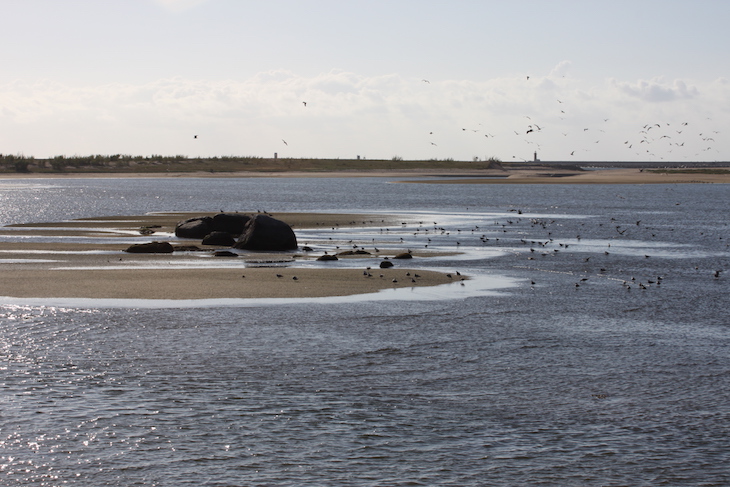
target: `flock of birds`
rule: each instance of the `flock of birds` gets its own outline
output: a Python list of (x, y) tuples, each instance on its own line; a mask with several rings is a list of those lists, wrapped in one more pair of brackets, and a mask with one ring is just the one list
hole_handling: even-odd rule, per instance
[[(647, 158), (653, 160), (678, 160), (702, 157), (705, 152), (720, 153), (715, 146), (715, 137), (721, 131), (692, 131), (689, 122), (674, 124), (665, 121), (664, 123), (647, 123), (636, 127), (633, 136), (625, 138), (621, 144), (623, 150), (631, 154), (629, 158)], [(603, 149), (600, 145), (605, 142), (617, 144), (616, 141), (607, 140), (607, 123), (611, 120), (605, 117), (598, 126), (584, 127), (578, 134), (562, 131), (556, 132), (548, 130), (549, 124), (534, 122), (530, 116), (525, 116), (526, 122), (522, 130), (512, 130), (513, 137), (519, 137), (530, 150), (537, 152), (544, 148), (544, 137), (548, 136), (570, 138), (573, 149), (554, 156), (555, 160), (580, 160), (582, 153)], [(494, 138), (498, 136), (488, 132), (481, 134), (482, 129), (462, 128), (462, 132), (469, 132), (482, 135), (486, 138)], [(529, 162), (524, 158), (512, 154), (512, 158)], [(564, 115), (565, 110), (559, 110)]]
[[(590, 126), (571, 132), (564, 129), (568, 124), (563, 121), (579, 118), (584, 119), (584, 113), (573, 117), (570, 102), (556, 98), (554, 111), (541, 117), (524, 115), (524, 123), (506, 132), (502, 129), (489, 131), (480, 123), (477, 128), (461, 127), (461, 132), (472, 134), (488, 139), (511, 137), (510, 146), (525, 147), (537, 154), (546, 144), (551, 144), (552, 138), (546, 142), (545, 137), (566, 138), (567, 144), (561, 143), (560, 147), (575, 146), (568, 151), (555, 150), (551, 145), (551, 159), (556, 160), (579, 160), (582, 153), (600, 150), (608, 144), (620, 144), (629, 158), (668, 159), (677, 160), (702, 157), (704, 153), (721, 153), (716, 147), (715, 137), (721, 133), (717, 130), (692, 127), (689, 122), (653, 122), (637, 125), (631, 133), (620, 142), (610, 136), (618, 130), (610, 128), (610, 118), (598, 119)], [(433, 139), (436, 133), (432, 130), (428, 132), (430, 145), (435, 147), (439, 145)], [(512, 155), (512, 159), (528, 162), (528, 159)], [(282, 138), (281, 142), (287, 147), (289, 142)], [(308, 106), (308, 101), (301, 101), (304, 108)], [(431, 84), (428, 79), (422, 79), (422, 83)], [(515, 145), (515, 137), (522, 139)], [(530, 81), (530, 76), (526, 76), (526, 80)], [(575, 121), (569, 122), (575, 126)], [(197, 133), (193, 138), (198, 139)]]
[[(610, 118), (599, 119), (589, 126), (580, 128), (577, 133), (558, 129), (552, 130), (553, 126), (566, 127), (565, 121), (573, 118), (570, 102), (556, 98), (554, 111), (542, 117), (524, 115), (524, 124), (506, 133), (502, 132), (484, 130), (482, 124), (475, 128), (462, 127), (461, 131), (489, 139), (497, 137), (512, 136), (521, 138), (525, 145), (536, 152), (543, 148), (545, 141), (544, 137), (565, 138), (569, 143), (560, 146), (574, 145), (571, 149), (562, 153), (553, 149), (553, 159), (579, 160), (580, 153), (603, 149), (599, 144), (617, 144), (617, 139), (611, 140), (612, 132), (618, 132), (610, 128)], [(694, 129), (687, 120), (679, 122), (651, 122), (637, 125), (628, 137), (622, 139), (621, 150), (631, 152), (631, 157), (635, 156), (652, 159), (686, 159), (692, 157), (700, 157), (706, 152), (720, 153), (716, 148), (714, 136), (721, 132), (713, 129)], [(527, 159), (513, 155), (511, 159), (519, 159), (527, 163)], [(432, 130), (428, 136), (434, 136)], [(438, 144), (430, 142), (434, 147)], [(707, 117), (708, 122), (713, 121)]]
[[(660, 288), (665, 279), (672, 276), (672, 270), (664, 267), (664, 259), (652, 259), (653, 242), (662, 242), (662, 232), (673, 232), (674, 229), (652, 227), (641, 220), (619, 221), (614, 218), (596, 224), (598, 228), (585, 228), (591, 236), (585, 243), (581, 234), (557, 236), (565, 231), (561, 223), (551, 219), (525, 217), (520, 210), (514, 210), (514, 216), (464, 228), (447, 228), (434, 221), (432, 226), (423, 221), (404, 223), (398, 228), (380, 228), (377, 235), (366, 244), (356, 239), (340, 239), (329, 237), (326, 242), (319, 242), (324, 246), (334, 246), (335, 252), (349, 248), (371, 253), (376, 257), (393, 253), (396, 248), (410, 253), (420, 251), (472, 251), (476, 248), (488, 248), (516, 259), (512, 266), (533, 275), (530, 281), (532, 287), (540, 285), (540, 273), (565, 274), (569, 285), (577, 289), (595, 282), (616, 282), (627, 291), (636, 290), (645, 291), (651, 288)], [(723, 269), (705, 269), (695, 266), (693, 271), (717, 280), (722, 278)], [(373, 277), (370, 266), (363, 271), (364, 277)], [(457, 270), (448, 276), (456, 275), (464, 286), (464, 279)], [(340, 228), (332, 227), (333, 233), (342, 233)], [(635, 242), (648, 242), (643, 246), (634, 246)], [(406, 278), (415, 282), (415, 276), (408, 274)], [(725, 243), (725, 248), (730, 247), (730, 243)]]

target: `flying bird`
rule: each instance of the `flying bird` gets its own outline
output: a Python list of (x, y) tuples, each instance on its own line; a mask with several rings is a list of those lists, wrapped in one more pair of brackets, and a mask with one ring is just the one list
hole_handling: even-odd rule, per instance
[(198, 137), (198, 135), (194, 135), (194, 139), (197, 139)]
[(423, 82), (430, 84), (430, 81), (426, 79), (422, 79), (422, 83)]
[(288, 146), (288, 143), (283, 139), (282, 138), (282, 142), (286, 145)]
[(307, 102), (305, 101), (302, 102), (304, 106), (305, 108), (307, 106)]

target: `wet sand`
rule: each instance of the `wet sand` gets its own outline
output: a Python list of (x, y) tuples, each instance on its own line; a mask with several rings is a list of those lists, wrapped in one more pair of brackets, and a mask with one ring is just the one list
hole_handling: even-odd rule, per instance
[[(144, 270), (137, 269), (55, 270), (16, 270), (4, 273), (3, 283), (0, 287), (0, 295), (21, 298), (168, 299), (273, 298), (288, 298), (342, 296), (377, 292), (384, 289), (423, 286), (431, 286), (453, 282), (441, 273), (403, 269), (378, 269), (372, 277), (365, 277), (360, 269), (288, 269), (254, 268), (250, 269), (166, 269)], [(415, 272), (422, 276), (413, 282), (407, 275)]]
[(473, 177), (469, 176), (442, 178), (437, 177), (426, 181), (421, 180), (401, 181), (407, 183), (454, 184), (665, 184), (730, 183), (730, 173), (715, 174), (698, 172), (691, 172), (683, 173), (670, 170), (666, 172), (642, 169), (611, 169), (584, 171), (573, 171), (562, 169), (551, 170), (547, 169), (537, 169), (533, 170), (523, 170), (507, 171), (500, 174), (496, 173)]
[[(315, 171), (296, 171), (274, 172), (249, 171), (231, 172), (203, 172), (113, 173), (0, 173), (0, 179), (27, 179), (124, 178), (281, 178), (285, 177), (302, 178), (371, 177), (419, 178), (400, 182), (443, 184), (680, 184), (703, 183), (730, 183), (730, 173), (679, 172), (671, 168), (667, 171), (645, 168), (616, 168), (579, 171), (560, 167), (540, 166), (530, 166), (525, 168), (511, 167), (504, 169), (454, 169), (445, 174), (443, 169), (395, 170), (354, 170), (323, 172)], [(703, 166), (696, 166), (689, 169), (701, 170)]]
[[(206, 214), (167, 213), (141, 216), (124, 216), (16, 225), (0, 228), (0, 235), (37, 237), (48, 236), (85, 237), (86, 243), (0, 242), (0, 296), (19, 298), (172, 299), (261, 298), (284, 298), (342, 296), (377, 292), (384, 289), (432, 286), (454, 282), (458, 278), (444, 273), (418, 270), (419, 266), (426, 266), (430, 252), (413, 253), (413, 260), (392, 260), (395, 267), (384, 269), (378, 267), (382, 260), (391, 259), (399, 252), (392, 251), (360, 256), (341, 256), (340, 261), (347, 259), (349, 269), (322, 262), (316, 266), (298, 267), (302, 262), (313, 261), (324, 252), (304, 252), (301, 248), (292, 252), (241, 252), (238, 257), (214, 257), (213, 253), (218, 247), (202, 246), (199, 241), (177, 239), (171, 236), (177, 221)], [(287, 213), (271, 215), (288, 223), (294, 228), (331, 228), (353, 226), (398, 226), (403, 219), (395, 216), (338, 214)], [(171, 254), (138, 254), (123, 252), (133, 242), (145, 243), (155, 241), (169, 241), (177, 248), (196, 246), (199, 250), (177, 250)], [(102, 237), (118, 237), (129, 239), (131, 243), (107, 243), (93, 241)], [(140, 235), (141, 228), (156, 232), (151, 235)]]

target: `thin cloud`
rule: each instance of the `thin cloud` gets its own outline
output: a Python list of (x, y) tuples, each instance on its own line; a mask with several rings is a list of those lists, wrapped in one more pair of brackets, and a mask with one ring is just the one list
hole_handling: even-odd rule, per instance
[(185, 11), (205, 3), (210, 0), (152, 0), (157, 4), (161, 6), (165, 9), (171, 12), (177, 13)]
[(649, 102), (663, 102), (696, 97), (699, 93), (698, 89), (693, 86), (688, 86), (683, 80), (675, 80), (672, 84), (668, 84), (659, 79), (654, 79), (649, 81), (641, 80), (635, 83), (613, 81), (614, 86), (620, 91), (625, 94)]

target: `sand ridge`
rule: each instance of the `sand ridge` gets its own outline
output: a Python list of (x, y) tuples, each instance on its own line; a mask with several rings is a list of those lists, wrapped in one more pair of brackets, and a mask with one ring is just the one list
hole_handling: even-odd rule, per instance
[[(216, 247), (202, 246), (199, 241), (185, 240), (173, 237), (176, 222), (195, 216), (204, 216), (209, 214), (159, 213), (160, 214), (90, 218), (70, 221), (12, 225), (0, 229), (0, 235), (51, 236), (70, 236), (87, 238), (83, 244), (54, 241), (12, 241), (0, 242), (0, 296), (21, 298), (177, 299), (256, 298), (287, 298), (337, 296), (371, 293), (386, 289), (447, 284), (466, 278), (445, 272), (419, 270), (434, 253), (425, 251), (413, 252), (410, 260), (390, 260), (401, 251), (385, 250), (370, 254), (342, 256), (338, 264), (311, 265), (322, 252), (307, 252), (301, 248), (291, 252), (242, 252), (239, 257), (213, 257)], [(307, 213), (282, 213), (271, 215), (286, 222), (296, 229), (311, 228), (332, 229), (351, 226), (400, 226), (403, 218), (391, 215), (363, 215)], [(157, 240), (171, 241), (177, 248), (196, 246), (198, 250), (177, 251), (170, 254), (136, 254), (123, 252), (131, 243), (107, 243), (96, 239), (109, 236), (142, 243)], [(385, 259), (394, 262), (395, 267), (380, 269), (378, 264)], [(142, 235), (141, 229), (153, 230), (153, 235)]]

